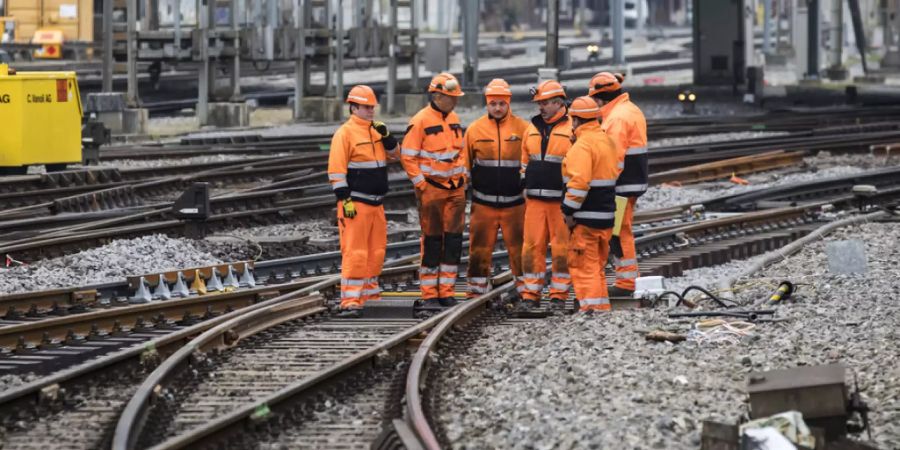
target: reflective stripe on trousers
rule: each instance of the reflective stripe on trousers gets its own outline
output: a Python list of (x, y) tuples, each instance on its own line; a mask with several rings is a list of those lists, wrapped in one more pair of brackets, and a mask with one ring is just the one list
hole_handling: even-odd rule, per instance
[(439, 291), (438, 296), (444, 298), (453, 297), (455, 293), (455, 285), (458, 274), (458, 265), (449, 265), (441, 264), (439, 277), (438, 288)]
[(485, 279), (484, 286), (487, 287), (487, 278), (492, 274), (492, 256), (498, 235), (498, 231), (502, 232), (505, 246), (508, 250), (510, 268), (517, 282), (517, 286), (521, 286), (521, 254), (525, 204), (498, 208), (473, 202), (471, 208), (469, 231), (469, 261), (467, 275), (470, 281), (469, 298), (484, 292), (472, 291), (472, 280), (479, 281)]
[(551, 283), (558, 283), (555, 287), (551, 285), (549, 294), (551, 298), (564, 299), (568, 298), (568, 284), (567, 249), (569, 237), (569, 231), (564, 222), (559, 201), (552, 201), (533, 199), (526, 199), (522, 255), (523, 285), (522, 298), (538, 301), (541, 297), (546, 277), (548, 245), (551, 255), (552, 271), (554, 275), (551, 279)]
[[(419, 195), (419, 215), (422, 234), (420, 247), (424, 264), (427, 257), (429, 266), (421, 266), (420, 272), (421, 290), (423, 299), (433, 299), (453, 295), (458, 267), (459, 254), (448, 253), (447, 239), (450, 235), (460, 237), (452, 247), (455, 253), (462, 245), (461, 238), (464, 224), (465, 208), (465, 191), (461, 189), (441, 189), (427, 183)], [(426, 251), (426, 239), (438, 238), (438, 244), (435, 249), (433, 239), (430, 250)]]
[(603, 304), (601, 299), (608, 299), (608, 291), (603, 269), (607, 260), (609, 249), (609, 241), (612, 236), (612, 229), (597, 229), (577, 224), (570, 237), (568, 252), (568, 267), (574, 289), (582, 311), (594, 309), (608, 309), (608, 300)]
[(353, 219), (343, 217), (343, 209), (338, 201), (337, 212), (341, 251), (341, 308), (360, 307), (368, 300), (381, 298), (377, 280), (381, 271), (386, 251), (386, 220), (383, 206), (373, 206), (361, 202), (356, 204), (357, 214)]
[(381, 296), (381, 289), (379, 284), (378, 277), (373, 277), (366, 280), (364, 287), (363, 294), (366, 302), (374, 300), (380, 300)]
[(470, 297), (471, 297), (487, 293), (489, 289), (489, 283), (487, 277), (469, 277), (467, 281), (468, 281), (468, 293)]
[(616, 275), (615, 286), (622, 289), (631, 290), (635, 290), (635, 279), (640, 276), (635, 247), (633, 229), (633, 221), (634, 207), (638, 198), (630, 197), (627, 202), (619, 237), (623, 255), (622, 259), (615, 261), (615, 267)]

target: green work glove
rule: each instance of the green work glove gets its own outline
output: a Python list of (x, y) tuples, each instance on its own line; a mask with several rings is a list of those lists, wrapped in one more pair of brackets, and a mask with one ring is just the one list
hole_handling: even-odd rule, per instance
[(352, 219), (358, 214), (356, 210), (355, 205), (352, 200), (348, 198), (344, 200), (342, 204), (344, 213), (344, 217)]

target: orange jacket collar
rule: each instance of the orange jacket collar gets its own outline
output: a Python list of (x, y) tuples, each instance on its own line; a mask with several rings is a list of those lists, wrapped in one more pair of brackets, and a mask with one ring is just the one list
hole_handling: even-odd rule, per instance
[(584, 123), (580, 126), (574, 130), (574, 135), (575, 133), (576, 138), (581, 137), (584, 133), (588, 133), (594, 131), (601, 131), (600, 124), (598, 121), (592, 120), (590, 122)]
[(486, 117), (488, 120), (502, 124), (507, 122), (509, 119), (511, 115), (511, 111), (507, 111), (507, 114), (502, 118), (498, 120), (494, 119), (489, 113), (486, 113), (484, 117)]
[(607, 103), (601, 107), (601, 116), (605, 119), (611, 112), (615, 107), (617, 105), (624, 102), (629, 101), (629, 93), (623, 93), (611, 101)]
[(568, 113), (568, 109), (564, 106), (557, 111), (557, 113), (548, 121), (544, 121), (548, 124), (554, 124), (560, 121), (560, 119)]
[(441, 117), (442, 120), (444, 120), (454, 111), (446, 112), (446, 113), (440, 110), (437, 106), (433, 101), (429, 102), (430, 109), (433, 113)]
[(372, 122), (362, 118), (352, 113), (348, 121), (356, 125), (366, 127), (371, 126)]

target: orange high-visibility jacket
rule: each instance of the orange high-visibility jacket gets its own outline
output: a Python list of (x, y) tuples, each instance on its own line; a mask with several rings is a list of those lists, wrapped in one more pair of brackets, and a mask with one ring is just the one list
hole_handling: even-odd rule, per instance
[(601, 128), (617, 143), (620, 167), (622, 171), (617, 182), (616, 191), (618, 195), (629, 197), (639, 197), (647, 190), (648, 184), (647, 123), (643, 113), (634, 103), (630, 102), (629, 94), (625, 93), (600, 108), (603, 119)]
[(572, 132), (570, 118), (563, 112), (561, 118), (548, 124), (544, 122), (540, 115), (534, 116), (525, 132), (525, 140), (522, 147), (521, 162), (521, 173), (524, 178), (526, 193), (529, 198), (536, 199), (561, 201), (564, 188), (561, 173), (561, 167), (562, 161), (572, 145), (570, 140)]
[(507, 207), (524, 203), (521, 189), (520, 172), (521, 145), (528, 123), (510, 112), (502, 119), (498, 121), (485, 114), (470, 125), (465, 134), (466, 163), (469, 170), (473, 189), (472, 201), (494, 207)]
[(465, 184), (465, 156), (462, 156), (464, 131), (455, 112), (445, 114), (438, 110), (433, 104), (429, 104), (412, 117), (401, 145), (401, 162), (412, 183), (417, 186), (426, 181), (443, 188), (455, 189)]
[(381, 205), (388, 190), (388, 176), (385, 157), (391, 153), (384, 150), (381, 135), (372, 128), (372, 123), (352, 114), (349, 119), (337, 130), (333, 136), (329, 155), (328, 174), (335, 195), (341, 200), (348, 198), (373, 205)]
[(566, 189), (565, 198), (561, 207), (564, 214), (573, 216), (578, 224), (601, 229), (613, 227), (615, 214), (615, 185), (619, 174), (616, 144), (602, 130), (599, 123), (592, 121), (581, 125), (575, 131), (577, 140), (565, 157), (562, 168)]

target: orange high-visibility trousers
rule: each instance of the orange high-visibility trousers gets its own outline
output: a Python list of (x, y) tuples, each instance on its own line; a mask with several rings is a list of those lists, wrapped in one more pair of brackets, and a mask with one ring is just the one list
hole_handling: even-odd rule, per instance
[(337, 206), (337, 214), (342, 258), (341, 271), (341, 308), (361, 308), (366, 301), (380, 299), (380, 291), (378, 280), (383, 264), (386, 252), (387, 237), (386, 232), (387, 225), (383, 205), (374, 206), (359, 202), (354, 202), (358, 214), (353, 219), (344, 217), (342, 202), (338, 201)]
[(419, 206), (419, 219), (422, 232), (421, 243), (421, 263), (419, 277), (423, 299), (448, 298), (454, 296), (455, 285), (462, 252), (462, 238), (466, 201), (464, 188), (460, 188), (449, 190), (436, 187), (427, 183), (423, 191), (417, 193)]
[(551, 253), (551, 283), (549, 293), (551, 299), (567, 300), (571, 281), (567, 264), (567, 251), (569, 239), (569, 231), (565, 223), (560, 207), (561, 202), (535, 199), (526, 199), (522, 253), (523, 288), (521, 294), (524, 299), (540, 300), (545, 281), (547, 246), (549, 241)]
[(522, 283), (522, 270), (521, 257), (525, 208), (524, 204), (508, 207), (496, 208), (473, 202), (470, 215), (469, 228), (470, 239), (468, 273), (468, 290), (467, 297), (473, 298), (488, 292), (492, 266), (492, 255), (496, 242), (498, 229), (502, 231), (504, 243), (508, 251), (511, 270), (517, 282), (517, 287), (521, 288)]
[(639, 276), (639, 270), (637, 260), (633, 230), (632, 228), (634, 209), (637, 199), (636, 197), (629, 197), (623, 218), (619, 238), (623, 255), (621, 259), (615, 258), (614, 262), (616, 275), (615, 286), (624, 289), (635, 290), (635, 281)]
[(607, 260), (609, 249), (609, 244), (612, 234), (612, 229), (597, 229), (581, 225), (576, 225), (571, 234), (568, 252), (568, 268), (571, 275), (576, 297), (579, 301), (581, 311), (594, 310), (610, 310), (611, 306), (609, 301), (604, 268)]

